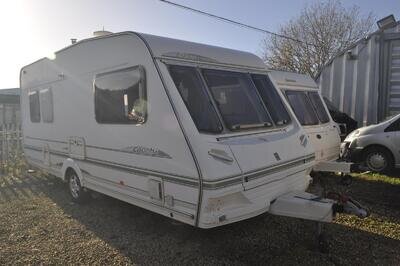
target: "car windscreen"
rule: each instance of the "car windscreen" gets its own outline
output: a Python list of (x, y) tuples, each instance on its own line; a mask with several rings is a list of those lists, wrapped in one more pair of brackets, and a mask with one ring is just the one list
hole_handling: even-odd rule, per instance
[(270, 80), (268, 76), (264, 75), (257, 75), (252, 75), (253, 81), (263, 101), (266, 106), (269, 113), (274, 121), (276, 125), (281, 126), (279, 125), (284, 125), (290, 122), (290, 117), (288, 112), (283, 103), (281, 98), (273, 84)]
[(222, 126), (218, 118), (215, 110), (209, 98), (198, 71), (194, 67), (189, 67), (170, 65), (169, 70), (170, 74), (197, 128), (201, 132), (218, 133), (222, 131)]
[(230, 72), (231, 71), (214, 70), (204, 69), (202, 72), (208, 87), (216, 103), (220, 113), (227, 127), (231, 130), (247, 129), (248, 128), (272, 126), (272, 122), (255, 88), (249, 75), (244, 73)]
[(289, 103), (293, 110), (301, 125), (316, 125), (320, 123), (316, 114), (306, 93), (302, 91), (286, 91), (285, 93)]
[(329, 116), (322, 101), (320, 96), (318, 92), (309, 92), (308, 95), (312, 103), (312, 104), (316, 111), (318, 117), (321, 123), (328, 123), (330, 120)]

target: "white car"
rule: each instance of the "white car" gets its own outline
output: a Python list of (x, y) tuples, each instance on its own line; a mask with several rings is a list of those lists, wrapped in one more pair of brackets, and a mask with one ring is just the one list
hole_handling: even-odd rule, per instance
[(346, 159), (360, 163), (365, 166), (370, 170), (376, 172), (387, 172), (394, 168), (400, 168), (400, 114), (388, 119), (378, 124), (360, 128), (350, 133), (341, 145), (341, 156)]

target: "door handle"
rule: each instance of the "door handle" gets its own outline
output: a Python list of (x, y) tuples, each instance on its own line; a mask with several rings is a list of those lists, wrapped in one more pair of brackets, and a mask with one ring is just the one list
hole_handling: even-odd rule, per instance
[(228, 155), (225, 151), (216, 149), (211, 149), (208, 153), (209, 155), (215, 158), (229, 162), (233, 162), (233, 158)]

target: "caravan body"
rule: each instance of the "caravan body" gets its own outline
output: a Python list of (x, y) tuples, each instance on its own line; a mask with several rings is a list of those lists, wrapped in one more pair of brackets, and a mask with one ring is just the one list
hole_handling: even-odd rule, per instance
[[(314, 151), (306, 140), (305, 133), (292, 114), (282, 103), (277, 90), (263, 91), (267, 72), (261, 59), (249, 53), (144, 34), (126, 32), (83, 40), (56, 53), (54, 59), (45, 58), (21, 69), (21, 96), (25, 157), (30, 164), (61, 178), (77, 177), (81, 187), (99, 192), (195, 226), (209, 228), (245, 219), (269, 211), (271, 201), (290, 191), (305, 191), (310, 181), (309, 173), (314, 162)], [(278, 98), (268, 106), (261, 99), (260, 92)], [(69, 183), (72, 190), (78, 183)]]
[(327, 108), (322, 98), (317, 85), (311, 77), (306, 75), (282, 71), (272, 70), (269, 74), (271, 79), (282, 92), (295, 113), (297, 118), (304, 128), (308, 135), (310, 141), (315, 149), (316, 163), (330, 161), (334, 161), (339, 158), (340, 150), (340, 136), (338, 127), (331, 117)]

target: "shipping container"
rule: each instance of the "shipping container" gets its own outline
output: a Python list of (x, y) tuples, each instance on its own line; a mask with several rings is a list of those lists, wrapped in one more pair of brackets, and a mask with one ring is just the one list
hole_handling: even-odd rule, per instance
[(381, 121), (388, 117), (400, 112), (400, 21), (391, 24), (390, 27), (385, 27), (378, 30), (355, 43), (346, 50), (341, 52), (325, 65), (319, 74), (316, 79), (322, 94), (332, 102), (337, 108), (346, 113), (356, 120), (359, 126), (373, 124)]

